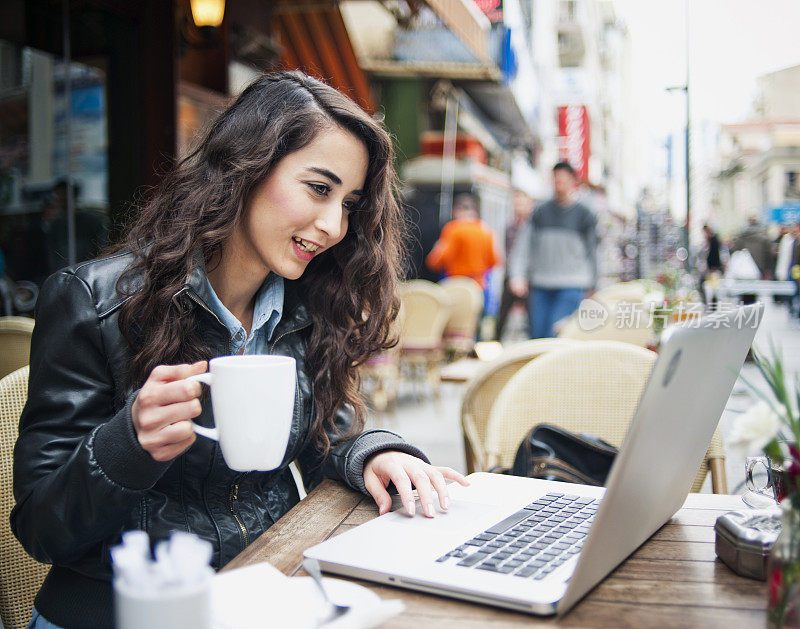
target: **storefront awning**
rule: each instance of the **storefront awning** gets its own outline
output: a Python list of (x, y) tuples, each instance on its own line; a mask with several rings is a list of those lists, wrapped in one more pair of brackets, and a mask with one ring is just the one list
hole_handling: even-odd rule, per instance
[(498, 81), (502, 79), (502, 74), (498, 67), (494, 64), (463, 63), (439, 61), (419, 61), (409, 62), (392, 60), (370, 59), (362, 59), (360, 63), (363, 70), (377, 76), (422, 76), (436, 78), (445, 78), (455, 80), (477, 80)]
[(439, 18), (461, 41), (481, 63), (489, 65), (493, 64), (488, 48), (488, 33), (490, 26), (489, 21), (473, 0), (424, 0), (427, 5), (434, 11)]
[(338, 6), (313, 0), (292, 0), (275, 2), (272, 28), (281, 45), (281, 66), (290, 69), (298, 69), (321, 79), (349, 96), (370, 113), (374, 112), (375, 106), (364, 71), (360, 68)]
[(514, 95), (508, 86), (494, 82), (462, 82), (456, 83), (484, 115), (487, 125), (503, 145), (510, 147), (533, 148), (536, 143), (536, 136), (521, 111)]

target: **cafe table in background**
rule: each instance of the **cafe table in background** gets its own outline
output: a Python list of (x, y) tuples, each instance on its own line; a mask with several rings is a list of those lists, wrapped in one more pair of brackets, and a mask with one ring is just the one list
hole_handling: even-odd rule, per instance
[[(463, 629), (489, 627), (493, 629), (547, 625), (572, 628), (667, 627), (713, 627), (742, 629), (765, 626), (766, 584), (762, 582), (738, 576), (716, 558), (714, 524), (718, 516), (730, 510), (741, 510), (744, 506), (739, 495), (690, 494), (680, 511), (568, 613), (562, 618), (540, 617), (433, 595), (381, 585), (366, 581), (356, 581), (383, 599), (402, 599), (406, 606), (405, 612), (381, 625), (388, 628), (449, 627)], [(303, 550), (378, 516), (372, 499), (331, 480), (326, 480), (225, 567), (225, 571), (266, 561), (288, 576), (305, 576), (301, 566)]]
[(459, 383), (465, 383), (473, 377), (481, 370), (484, 365), (498, 357), (505, 351), (499, 342), (493, 341), (476, 342), (474, 350), (477, 357), (464, 357), (443, 366), (440, 370), (440, 379), (442, 382)]

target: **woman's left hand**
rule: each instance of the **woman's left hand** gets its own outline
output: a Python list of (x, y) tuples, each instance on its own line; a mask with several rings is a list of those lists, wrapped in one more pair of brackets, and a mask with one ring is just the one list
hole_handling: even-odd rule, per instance
[(453, 480), (465, 486), (470, 484), (463, 475), (448, 467), (435, 467), (414, 456), (404, 453), (390, 450), (378, 453), (367, 460), (364, 469), (365, 486), (374, 499), (381, 515), (389, 511), (393, 502), (386, 488), (390, 482), (394, 483), (406, 511), (413, 516), (415, 512), (415, 502), (412, 492), (412, 486), (417, 489), (423, 511), (427, 517), (435, 517), (433, 491), (437, 492), (440, 506), (444, 510), (449, 509), (449, 497), (445, 479)]

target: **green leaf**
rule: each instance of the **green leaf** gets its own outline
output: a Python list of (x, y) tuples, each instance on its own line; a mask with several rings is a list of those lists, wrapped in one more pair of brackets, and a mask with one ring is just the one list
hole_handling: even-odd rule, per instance
[[(800, 374), (795, 373), (793, 381), (793, 390), (788, 392), (787, 397), (787, 402), (792, 401), (796, 402), (800, 401), (800, 390), (797, 388), (800, 387)], [(795, 400), (792, 400), (792, 395), (794, 395)]]
[(764, 447), (764, 452), (774, 463), (783, 464), (784, 455), (782, 450), (777, 439), (773, 439)]
[(794, 424), (791, 423), (790, 418), (787, 418), (786, 414), (782, 412), (776, 404), (774, 399), (766, 394), (746, 377), (742, 374), (739, 375), (743, 383), (758, 397), (765, 401), (781, 420), (789, 426), (793, 433), (797, 434)]
[[(790, 394), (786, 386), (786, 376), (780, 351), (776, 345), (774, 338), (770, 337), (770, 355), (766, 355), (754, 347), (753, 351), (754, 361), (771, 390), (771, 392), (782, 409), (780, 410), (746, 379), (742, 376), (743, 382), (763, 399), (767, 400), (771, 407), (792, 430), (794, 435), (800, 435), (800, 417), (795, 417)], [(796, 385), (795, 392), (800, 402), (800, 394)]]

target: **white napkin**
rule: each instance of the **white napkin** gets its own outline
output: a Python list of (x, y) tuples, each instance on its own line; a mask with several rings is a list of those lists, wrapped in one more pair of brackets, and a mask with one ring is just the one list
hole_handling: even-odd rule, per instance
[(212, 616), (214, 629), (240, 629), (244, 627), (282, 627), (304, 629), (322, 628), (331, 629), (371, 629), (402, 612), (405, 604), (398, 600), (383, 601), (371, 591), (357, 584), (343, 580), (324, 578), (326, 589), (331, 599), (338, 604), (351, 606), (349, 611), (331, 622), (322, 623), (328, 612), (327, 605), (310, 577), (300, 578), (288, 578), (268, 563), (261, 563), (214, 576), (212, 583)]

